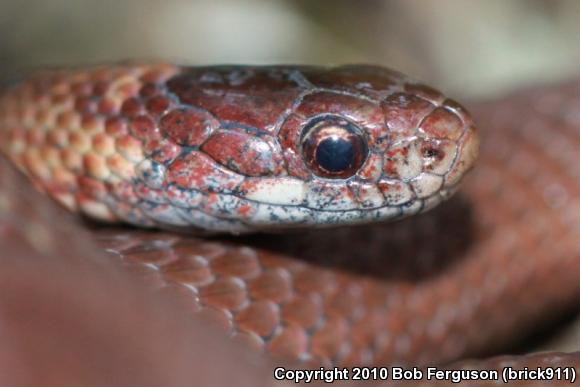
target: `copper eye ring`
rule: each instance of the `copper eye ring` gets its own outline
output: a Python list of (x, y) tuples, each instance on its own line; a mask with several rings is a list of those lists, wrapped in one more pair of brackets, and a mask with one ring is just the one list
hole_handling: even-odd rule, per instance
[(316, 117), (307, 123), (303, 129), (301, 138), (302, 154), (304, 160), (313, 173), (321, 177), (333, 179), (347, 178), (355, 174), (363, 164), (368, 155), (368, 147), (364, 132), (357, 126), (344, 118), (335, 116)]

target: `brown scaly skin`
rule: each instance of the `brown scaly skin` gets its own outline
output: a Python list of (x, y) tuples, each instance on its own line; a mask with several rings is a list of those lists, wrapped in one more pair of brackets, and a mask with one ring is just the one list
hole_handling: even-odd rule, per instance
[[(578, 185), (579, 125), (575, 118), (580, 107), (573, 103), (580, 92), (580, 84), (575, 84), (561, 90), (532, 93), (475, 108), (479, 124), (483, 129), (482, 159), (458, 197), (431, 213), (396, 224), (339, 230), (335, 237), (326, 231), (292, 236), (287, 246), (282, 237), (244, 241), (201, 240), (180, 235), (121, 230), (97, 230), (97, 240), (111, 255), (125, 257), (128, 262), (147, 262), (138, 272), (160, 269), (146, 276), (158, 285), (173, 283), (196, 311), (214, 318), (229, 334), (253, 345), (263, 346), (275, 353), (313, 362), (344, 364), (440, 363), (499, 347), (523, 332), (531, 330), (565, 308), (576, 307), (579, 298), (580, 248), (578, 241), (578, 214), (573, 210), (579, 206), (580, 189)], [(335, 252), (341, 270), (322, 268), (332, 264), (327, 258)], [(353, 245), (353, 235), (364, 236), (365, 251)], [(563, 365), (578, 364), (578, 355), (564, 358)], [(293, 260), (292, 255), (302, 255), (302, 260)]]
[[(273, 386), (282, 384), (272, 380), (272, 371), (276, 364), (231, 341), (227, 342), (211, 327), (191, 318), (191, 296), (174, 286), (168, 286), (159, 273), (146, 268), (138, 261), (124, 260), (122, 266), (116, 257), (104, 256), (77, 222), (31, 189), (25, 181), (4, 160), (0, 158), (0, 246), (4, 252), (0, 274), (0, 322), (3, 344), (0, 351), (0, 384), (14, 386), (58, 385), (63, 386), (156, 386), (170, 384), (175, 387), (197, 385)], [(506, 366), (534, 369), (538, 367), (580, 367), (580, 352), (570, 354), (544, 353), (518, 357), (506, 356), (481, 361), (466, 361), (448, 366), (449, 369), (499, 369)], [(510, 383), (519, 386), (568, 386), (568, 381), (523, 381)], [(449, 382), (421, 381), (420, 386), (449, 385)], [(469, 381), (473, 386), (494, 386), (494, 382)], [(336, 382), (337, 386), (360, 385), (355, 382)], [(390, 381), (376, 385), (393, 385)], [(287, 362), (282, 362), (285, 367), (293, 367)], [(24, 213), (27, 221), (21, 221)]]

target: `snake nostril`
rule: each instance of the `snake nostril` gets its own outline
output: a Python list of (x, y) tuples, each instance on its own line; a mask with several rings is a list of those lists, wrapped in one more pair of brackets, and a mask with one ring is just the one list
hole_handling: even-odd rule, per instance
[(367, 158), (368, 152), (368, 146), (362, 130), (352, 123), (342, 118), (332, 116), (314, 119), (304, 127), (302, 138), (302, 154), (306, 163), (316, 175), (327, 178), (345, 178), (355, 174)]

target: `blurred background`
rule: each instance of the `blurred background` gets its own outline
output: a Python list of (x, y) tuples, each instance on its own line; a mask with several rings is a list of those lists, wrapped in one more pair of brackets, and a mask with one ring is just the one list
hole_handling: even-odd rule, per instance
[(166, 58), (182, 63), (198, 64), (233, 63), (295, 63), (336, 64), (362, 62), (381, 64), (401, 70), (436, 86), (458, 98), (490, 96), (524, 85), (560, 80), (579, 74), (580, 0), (443, 0), (433, 1), (411, 0), (213, 0), (202, 1), (182, 0), (0, 0), (0, 69), (4, 74), (41, 66), (80, 64), (135, 58)]

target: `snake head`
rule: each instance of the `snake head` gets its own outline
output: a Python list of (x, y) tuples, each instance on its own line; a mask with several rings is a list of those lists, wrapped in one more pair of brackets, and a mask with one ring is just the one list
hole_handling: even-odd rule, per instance
[[(410, 81), (403, 75), (386, 69), (369, 66), (346, 66), (330, 69), (307, 67), (235, 67), (194, 69), (168, 82), (169, 89), (190, 110), (175, 114), (183, 116), (164, 129), (170, 136), (194, 149), (184, 157), (190, 161), (170, 170), (204, 171), (204, 176), (197, 176), (193, 188), (209, 191), (217, 207), (211, 213), (220, 217), (220, 226), (229, 223), (235, 231), (310, 226), (333, 226), (396, 219), (431, 208), (455, 191), (462, 176), (472, 165), (477, 155), (478, 138), (471, 120), (464, 108), (431, 88)], [(182, 127), (175, 122), (198, 122), (206, 122), (202, 132), (191, 132), (191, 124)], [(206, 167), (199, 167), (201, 158), (208, 158)]]
[(334, 68), (288, 66), (260, 67), (238, 66), (200, 67), (187, 68), (162, 64), (129, 64), (41, 74), (6, 93), (0, 100), (0, 136), (3, 151), (49, 193), (67, 207), (106, 221), (120, 220), (139, 225), (170, 227), (194, 227), (217, 232), (239, 232), (310, 226), (336, 226), (396, 219), (431, 208), (454, 192), (463, 176), (477, 156), (478, 136), (466, 109), (434, 90), (410, 80), (398, 72), (371, 66), (345, 66)]

